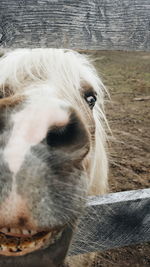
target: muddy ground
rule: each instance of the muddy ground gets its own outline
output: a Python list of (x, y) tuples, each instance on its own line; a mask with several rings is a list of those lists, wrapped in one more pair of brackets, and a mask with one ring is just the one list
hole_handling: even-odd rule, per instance
[[(110, 151), (110, 164), (109, 183), (111, 192), (122, 191), (145, 188), (150, 188), (150, 53), (140, 52), (93, 52), (93, 56), (95, 59), (95, 64), (104, 82), (108, 88), (111, 96), (111, 102), (106, 101), (106, 112), (113, 135), (110, 139), (109, 149)], [(124, 267), (128, 266), (135, 267), (145, 267), (150, 266), (150, 244), (146, 244), (142, 245), (136, 245), (132, 246), (100, 253), (94, 266), (101, 267)]]

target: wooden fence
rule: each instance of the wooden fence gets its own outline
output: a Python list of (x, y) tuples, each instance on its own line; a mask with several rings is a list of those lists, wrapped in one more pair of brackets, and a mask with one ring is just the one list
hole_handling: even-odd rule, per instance
[[(150, 51), (150, 0), (29, 0), (0, 0), (0, 48), (37, 47), (60, 47), (84, 50), (125, 50)], [(90, 197), (87, 206), (86, 212), (80, 225), (79, 230), (75, 237), (75, 244), (69, 251), (70, 255), (108, 249), (133, 244), (150, 241), (150, 189), (116, 193), (98, 197)], [(8, 265), (4, 260), (4, 266)], [(83, 241), (80, 236), (84, 236)]]
[(75, 235), (74, 246), (70, 248), (70, 254), (76, 254), (110, 249), (150, 241), (150, 189), (145, 189), (143, 190), (137, 190), (115, 193), (110, 194), (103, 196), (89, 197), (86, 213), (81, 221), (81, 223), (79, 226), (79, 232)]
[(0, 47), (63, 47), (76, 49), (111, 50), (150, 50), (150, 0), (10, 0), (0, 0)]

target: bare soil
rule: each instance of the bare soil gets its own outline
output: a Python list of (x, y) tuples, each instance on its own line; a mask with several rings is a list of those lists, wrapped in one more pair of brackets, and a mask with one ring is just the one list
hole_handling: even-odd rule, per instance
[[(150, 188), (150, 96), (150, 53), (142, 52), (109, 52), (102, 51), (100, 52), (93, 52), (93, 56), (95, 60), (95, 64), (105, 84), (109, 89), (111, 100), (106, 102), (106, 108), (107, 116), (113, 135), (110, 139), (109, 149), (110, 151), (110, 166), (109, 183), (111, 192), (123, 191), (146, 188)], [(101, 267), (124, 267), (128, 266), (135, 267), (145, 267), (150, 266), (150, 244), (144, 244), (131, 246), (100, 253), (99, 254), (95, 263), (94, 266)]]

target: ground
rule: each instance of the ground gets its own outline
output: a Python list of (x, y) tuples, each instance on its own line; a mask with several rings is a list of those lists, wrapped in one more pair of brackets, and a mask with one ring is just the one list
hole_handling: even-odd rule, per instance
[[(110, 164), (109, 183), (111, 192), (122, 191), (145, 188), (150, 188), (150, 53), (142, 52), (109, 52), (102, 51), (100, 52), (92, 52), (92, 55), (95, 60), (95, 65), (110, 93), (111, 100), (106, 102), (106, 107), (107, 117), (113, 134), (110, 138), (109, 144), (110, 156)], [(98, 257), (94, 266), (101, 267), (124, 267), (128, 266), (133, 267), (145, 267), (150, 266), (150, 244), (136, 245), (119, 249), (115, 249), (110, 251), (99, 253)]]

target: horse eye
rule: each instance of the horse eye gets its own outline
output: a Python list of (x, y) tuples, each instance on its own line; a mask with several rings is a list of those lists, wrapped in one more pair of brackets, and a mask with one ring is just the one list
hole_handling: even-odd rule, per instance
[(91, 92), (92, 93), (85, 94), (85, 99), (91, 109), (93, 109), (93, 108), (95, 104), (97, 99), (95, 95)]

